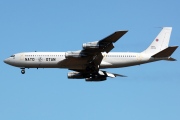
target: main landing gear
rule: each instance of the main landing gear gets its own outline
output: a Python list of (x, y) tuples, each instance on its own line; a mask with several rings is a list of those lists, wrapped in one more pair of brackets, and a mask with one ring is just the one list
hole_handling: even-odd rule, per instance
[(24, 74), (25, 74), (25, 68), (21, 68), (21, 73)]
[(96, 65), (92, 62), (93, 63), (88, 63), (90, 64), (86, 67), (86, 71), (91, 73), (95, 73), (94, 72), (99, 70), (99, 64), (98, 66)]

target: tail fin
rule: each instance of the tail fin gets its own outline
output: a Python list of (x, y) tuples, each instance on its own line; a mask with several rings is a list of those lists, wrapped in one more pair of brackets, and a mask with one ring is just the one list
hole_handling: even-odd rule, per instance
[(163, 50), (168, 47), (171, 33), (172, 29), (172, 27), (163, 27), (163, 29), (161, 31), (151, 44), (145, 51), (142, 52), (150, 55), (153, 55)]

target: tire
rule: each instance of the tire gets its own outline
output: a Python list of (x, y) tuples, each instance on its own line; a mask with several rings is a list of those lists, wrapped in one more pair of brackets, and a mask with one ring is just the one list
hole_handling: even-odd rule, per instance
[(21, 71), (22, 74), (25, 74), (25, 70), (23, 68)]

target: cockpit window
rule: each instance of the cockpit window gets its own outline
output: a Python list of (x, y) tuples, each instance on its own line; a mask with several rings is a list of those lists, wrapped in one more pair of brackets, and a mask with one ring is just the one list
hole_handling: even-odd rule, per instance
[(15, 57), (15, 55), (11, 55), (10, 57)]

